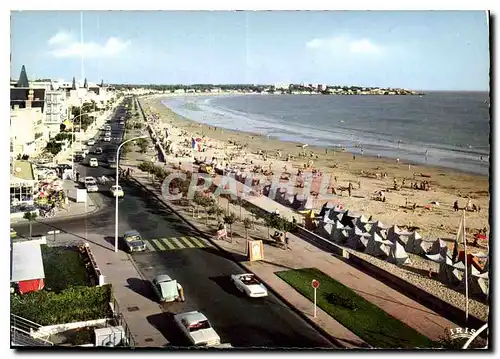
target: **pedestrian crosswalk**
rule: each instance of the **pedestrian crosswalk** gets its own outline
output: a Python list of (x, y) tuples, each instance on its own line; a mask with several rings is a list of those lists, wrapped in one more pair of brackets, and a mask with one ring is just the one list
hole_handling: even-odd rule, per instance
[(185, 249), (194, 248), (200, 248), (209, 247), (210, 245), (207, 240), (199, 237), (189, 236), (185, 236), (183, 237), (173, 237), (153, 239), (146, 239), (144, 240), (149, 251), (165, 251)]

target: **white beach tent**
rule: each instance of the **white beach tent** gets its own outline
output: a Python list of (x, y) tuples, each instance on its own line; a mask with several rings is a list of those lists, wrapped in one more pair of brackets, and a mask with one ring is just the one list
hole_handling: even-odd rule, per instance
[(444, 284), (449, 285), (457, 285), (460, 283), (463, 273), (463, 269), (464, 267), (462, 263), (461, 269), (453, 265), (451, 258), (447, 254), (444, 261), (440, 263), (439, 268), (438, 276), (438, 280)]
[(344, 244), (349, 247), (358, 250), (363, 251), (365, 250), (369, 240), (370, 236), (368, 233), (355, 233), (355, 229), (351, 229), (349, 232), (349, 236)]
[(375, 233), (371, 235), (367, 234), (368, 241), (364, 253), (377, 257), (382, 257), (386, 258), (390, 252), (390, 242), (384, 240), (377, 234)]
[[(341, 229), (336, 229), (334, 233), (334, 237), (333, 239), (335, 243), (343, 245), (346, 244), (346, 243), (351, 235), (352, 229), (348, 228), (350, 227), (345, 228), (345, 227)], [(337, 225), (342, 225), (338, 222), (337, 221)]]
[(405, 246), (405, 250), (410, 253), (416, 254), (420, 255), (425, 253), (422, 247), (421, 246), (422, 242), (422, 238), (419, 234), (418, 232), (414, 231), (408, 236), (408, 240)]
[(324, 238), (329, 239), (333, 236), (335, 229), (335, 224), (333, 221), (325, 222), (321, 221), (320, 223), (319, 221), (316, 231), (317, 234)]
[(438, 239), (433, 242), (432, 243), (431, 248), (426, 252), (431, 255), (435, 254), (439, 254), (444, 258), (448, 252), (448, 248), (446, 242), (440, 239)]

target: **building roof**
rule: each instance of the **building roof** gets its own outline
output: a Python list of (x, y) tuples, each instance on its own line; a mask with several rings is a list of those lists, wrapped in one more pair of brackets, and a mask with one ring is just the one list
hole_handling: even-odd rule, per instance
[(16, 87), (29, 87), (29, 84), (26, 72), (25, 66), (23, 65), (21, 69), (21, 70), (18, 82), (17, 81)]
[(26, 108), (26, 102), (28, 99), (29, 91), (33, 90), (33, 95), (34, 100), (32, 102), (31, 107), (36, 108), (41, 108), (43, 113), (44, 107), (45, 94), (46, 90), (43, 88), (37, 88), (31, 89), (27, 87), (19, 88), (21, 87), (10, 88), (10, 100), (11, 110), (15, 105), (19, 105), (19, 108)]
[(26, 242), (16, 242), (12, 244), (11, 257), (11, 282), (16, 282), (37, 279), (41, 279), (45, 278), (40, 244), (37, 242), (24, 241)]

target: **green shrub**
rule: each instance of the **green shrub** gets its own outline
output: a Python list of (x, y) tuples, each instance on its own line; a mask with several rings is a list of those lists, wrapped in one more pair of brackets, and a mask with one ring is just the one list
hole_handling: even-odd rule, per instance
[(50, 292), (43, 290), (22, 295), (11, 294), (11, 313), (20, 316), (43, 326), (92, 320), (104, 318), (109, 318), (112, 314), (109, 304), (111, 300), (111, 285), (106, 285), (101, 287), (86, 287), (82, 286), (69, 288), (59, 293)]

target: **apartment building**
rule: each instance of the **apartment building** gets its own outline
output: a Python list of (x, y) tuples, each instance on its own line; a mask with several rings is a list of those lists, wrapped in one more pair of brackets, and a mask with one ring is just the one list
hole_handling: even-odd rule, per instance
[(66, 95), (66, 91), (62, 90), (56, 91), (47, 91), (45, 94), (45, 114), (44, 123), (48, 130), (49, 136), (51, 138), (56, 136), (59, 132), (61, 123), (68, 118), (69, 115)]
[(19, 104), (14, 105), (10, 114), (10, 146), (11, 158), (15, 158), (19, 155), (25, 155), (34, 156), (42, 151), (45, 147), (49, 138), (48, 134), (48, 130), (44, 123), (44, 115), (41, 107), (33, 107), (34, 95), (34, 90), (30, 89), (27, 101), (22, 108)]

